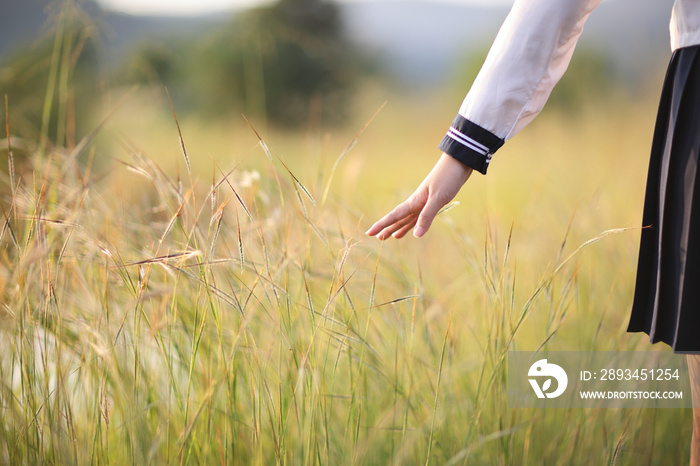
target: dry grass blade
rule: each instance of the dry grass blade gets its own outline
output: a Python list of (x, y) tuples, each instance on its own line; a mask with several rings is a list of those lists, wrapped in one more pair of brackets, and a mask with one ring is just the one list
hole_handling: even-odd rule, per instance
[(245, 115), (242, 115), (244, 119), (256, 136), (263, 151), (270, 161), (272, 162), (273, 160), (272, 154), (269, 148), (260, 135), (250, 122)]
[(623, 447), (625, 442), (629, 436), (627, 430), (628, 430), (629, 418), (628, 418), (622, 431), (616, 443), (608, 464), (611, 466), (618, 464)]
[(456, 201), (447, 205), (440, 209), (436, 215), (436, 216), (445, 213), (455, 207), (461, 204), (457, 201)]
[[(0, 210), (2, 210), (3, 216), (5, 220), (2, 231), (0, 234), (0, 241), (1, 243), (7, 230), (9, 230), (13, 243), (18, 251), (21, 253), (22, 249), (20, 245), (13, 229), (8, 215), (1, 203), (0, 204)], [(11, 206), (11, 211), (14, 207), (14, 197), (13, 202)]]
[(214, 258), (214, 253), (216, 248), (216, 244), (220, 234), (223, 218), (224, 211), (228, 201), (226, 200), (217, 210), (212, 217), (210, 224), (216, 222), (215, 230), (213, 236), (211, 240), (210, 251), (210, 257)]
[(313, 302), (306, 275), (306, 271), (301, 263), (299, 266), (302, 276), (306, 299), (309, 307), (310, 315), (312, 320), (312, 324), (315, 325), (315, 314)]
[(571, 216), (568, 224), (566, 230), (556, 261), (557, 263), (560, 261), (567, 243), (568, 241), (569, 234), (570, 234), (574, 219), (576, 214), (576, 210), (575, 209)]
[(211, 210), (212, 212), (216, 211), (217, 202), (218, 198), (217, 194), (216, 171), (217, 166), (214, 160), (214, 166), (212, 173), (212, 186), (209, 194), (211, 206)]
[[(299, 180), (288, 167), (281, 158), (275, 155), (275, 157), (283, 166), (292, 179), (296, 186), (302, 189), (302, 190), (312, 203), (312, 204), (316, 205), (315, 201), (309, 190)], [(255, 129), (247, 118), (243, 116), (245, 120), (254, 133), (258, 139), (260, 144), (268, 158), (272, 161), (272, 153), (260, 135)]]
[(201, 257), (202, 253), (199, 251), (185, 251), (187, 252), (176, 253), (155, 257), (138, 261), (130, 262), (124, 264), (124, 266), (129, 266), (150, 264), (157, 263), (167, 263), (173, 260), (177, 260), (182, 261), (194, 257)]
[[(146, 177), (153, 182), (162, 198), (167, 201), (166, 193), (169, 192), (175, 193), (182, 202), (181, 194), (178, 187), (159, 165), (154, 162), (151, 158), (144, 156), (144, 152), (124, 135), (120, 135), (118, 141), (135, 161), (146, 168), (142, 168), (132, 165), (130, 169), (127, 163), (127, 169), (134, 171), (139, 174)], [(115, 158), (120, 163), (125, 163), (120, 160)]]
[(295, 192), (297, 200), (302, 210), (302, 214), (304, 218), (310, 221), (309, 215), (303, 200), (296, 185), (294, 185)]
[(183, 154), (191, 181), (192, 175), (190, 160), (187, 152), (179, 123), (174, 107), (172, 100), (167, 87), (165, 87), (165, 91), (169, 102), (174, 120), (177, 128), (181, 149)]
[(589, 245), (595, 243), (608, 236), (612, 234), (615, 234), (638, 229), (636, 228), (628, 228), (619, 228), (606, 230), (592, 238), (586, 241), (579, 246), (568, 256), (561, 262), (552, 274), (552, 277), (558, 274), (559, 271), (580, 251)]
[(240, 266), (241, 274), (243, 274), (245, 270), (245, 256), (240, 224), (240, 220), (239, 218), (238, 211), (236, 211), (237, 230), (238, 248), (239, 252)]
[(321, 315), (325, 316), (332, 303), (336, 300), (337, 296), (341, 293), (353, 276), (354, 276), (358, 269), (354, 269), (347, 279), (342, 282), (340, 286), (329, 298), (327, 302)]
[(11, 140), (9, 121), (9, 111), (8, 96), (9, 95), (5, 94), (5, 118), (6, 134), (8, 149), (8, 171), (10, 179), (10, 187), (13, 198), (15, 194), (15, 176), (14, 159)]
[(329, 298), (333, 291), (333, 287), (337, 278), (343, 276), (343, 269), (351, 249), (355, 245), (347, 241), (343, 251), (343, 253), (338, 266), (336, 269), (329, 291)]
[(395, 299), (390, 301), (375, 305), (374, 308), (377, 308), (409, 300), (419, 298), (421, 297), (421, 295), (417, 295), (413, 294), (415, 295), (409, 295)]
[(171, 218), (169, 222), (159, 240), (159, 244), (158, 249), (160, 249), (160, 247), (172, 229), (180, 215), (185, 205), (184, 201), (175, 213)]
[(367, 129), (372, 122), (386, 105), (388, 101), (384, 101), (372, 116), (356, 134), (337, 158), (332, 168), (322, 197), (321, 205), (324, 205), (331, 186), (334, 175), (339, 165), (348, 153), (353, 149), (362, 133)]
[(250, 211), (228, 178), (234, 172), (237, 167), (235, 167), (227, 173), (225, 175), (223, 172), (217, 165), (217, 167), (223, 176), (222, 180), (214, 186), (213, 190), (218, 189), (219, 186), (225, 182), (226, 182), (234, 194), (246, 213), (247, 217), (252, 220), (252, 215)]
[(283, 166), (293, 180), (296, 186), (298, 186), (305, 194), (315, 207), (316, 203), (315, 200), (308, 189), (304, 185), (292, 172), (284, 162), (284, 161), (277, 157), (279, 161)]
[[(327, 239), (314, 223), (315, 222), (311, 221), (306, 213), (305, 208), (303, 213), (304, 213), (303, 217), (307, 224), (314, 232), (327, 248), (330, 248), (330, 244)], [(301, 202), (301, 199), (298, 200)]]
[(151, 174), (145, 170), (141, 168), (120, 160), (116, 159), (115, 159), (117, 162), (123, 164), (126, 168), (127, 170), (144, 177), (147, 179), (151, 181), (155, 181), (155, 180)]

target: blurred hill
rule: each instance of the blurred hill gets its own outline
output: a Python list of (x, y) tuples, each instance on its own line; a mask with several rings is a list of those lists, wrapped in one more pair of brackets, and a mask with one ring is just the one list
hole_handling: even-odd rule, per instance
[(45, 2), (40, 0), (29, 0), (19, 1), (3, 0), (0, 4), (0, 59), (4, 58), (14, 50), (30, 42), (40, 33), (42, 26), (46, 23)]
[[(396, 73), (410, 84), (432, 84), (454, 69), (458, 61), (471, 54), (483, 51), (493, 39), (509, 9), (501, 7), (490, 7), (453, 3), (442, 3), (417, 0), (399, 1), (382, 0), (340, 4), (346, 35), (375, 56), (381, 65)], [(609, 0), (601, 5), (592, 15), (588, 22), (579, 46), (608, 53), (618, 72), (633, 78), (648, 66), (667, 61), (668, 53), (668, 23), (673, 0)], [(96, 2), (83, 2), (83, 8), (97, 17), (105, 38), (106, 63), (116, 64), (127, 51), (154, 38), (204, 36), (214, 25), (228, 21), (238, 13), (197, 17), (140, 17), (101, 11)], [(49, 12), (46, 0), (1, 1), (0, 6), (0, 62), (8, 58), (17, 47), (26, 45), (44, 31)]]
[[(435, 82), (444, 74), (453, 70), (457, 61), (475, 53), (483, 54), (493, 40), (509, 9), (451, 3), (439, 3), (416, 0), (398, 1), (387, 0), (344, 4), (343, 9), (349, 35), (364, 47), (376, 51), (385, 63), (399, 72), (412, 83)], [(631, 78), (637, 77), (640, 71), (661, 61), (665, 64), (669, 55), (669, 31), (668, 27), (673, 0), (610, 0), (601, 4), (592, 14), (587, 23), (578, 47), (595, 50), (608, 55), (617, 72)]]
[[(138, 44), (146, 43), (153, 39), (161, 39), (175, 36), (184, 37), (204, 34), (212, 25), (219, 24), (229, 19), (231, 15), (214, 15), (190, 17), (162, 16), (136, 16), (103, 10), (97, 2), (91, 0), (79, 1), (82, 9), (94, 17), (97, 25), (103, 37), (106, 63), (113, 63)], [(0, 63), (6, 60), (18, 50), (30, 46), (40, 37), (48, 33), (53, 7), (61, 2), (46, 0), (0, 0)]]

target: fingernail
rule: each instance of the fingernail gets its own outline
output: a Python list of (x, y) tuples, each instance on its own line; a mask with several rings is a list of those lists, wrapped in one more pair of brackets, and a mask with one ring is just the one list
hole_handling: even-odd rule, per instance
[(419, 237), (423, 236), (426, 230), (422, 227), (421, 226), (417, 226), (414, 228), (413, 235), (415, 237)]

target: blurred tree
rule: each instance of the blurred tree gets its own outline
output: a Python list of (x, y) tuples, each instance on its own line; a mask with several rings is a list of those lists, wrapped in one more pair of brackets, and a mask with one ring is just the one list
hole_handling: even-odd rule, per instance
[(241, 113), (269, 120), (279, 125), (292, 127), (306, 124), (310, 118), (322, 118), (327, 123), (341, 123), (348, 113), (348, 101), (361, 66), (361, 60), (344, 36), (337, 5), (320, 0), (282, 0), (271, 6), (253, 9), (239, 14), (223, 27), (195, 40), (178, 40), (149, 45), (141, 49), (128, 65), (128, 80), (140, 82), (161, 82), (168, 87), (179, 110), (192, 111), (215, 117), (231, 113)]
[(130, 61), (126, 72), (130, 80), (137, 82), (158, 84), (171, 82), (173, 76), (178, 72), (176, 69), (176, 58), (174, 50), (170, 47), (163, 43), (150, 43), (142, 46), (134, 55)]
[(579, 48), (575, 52), (565, 74), (553, 90), (548, 101), (547, 105), (569, 113), (575, 112), (589, 103), (594, 103), (606, 100), (623, 87), (621, 79), (613, 70), (610, 56), (605, 51), (589, 48)]
[(259, 26), (256, 31), (248, 31), (244, 40), (242, 68), (239, 72), (247, 98), (246, 106), (249, 111), (258, 111), (263, 108), (271, 120), (293, 125), (305, 122), (309, 116), (310, 105), (316, 100), (320, 100), (325, 121), (339, 121), (345, 116), (348, 94), (356, 72), (357, 59), (342, 35), (339, 13), (336, 5), (319, 0), (282, 0), (272, 7), (251, 12)]
[[(0, 95), (7, 95), (10, 120), (10, 129), (13, 134), (32, 141), (39, 141), (43, 145), (52, 144), (71, 147), (85, 134), (95, 127), (91, 111), (99, 94), (97, 38), (96, 29), (90, 15), (83, 10), (80, 5), (72, 1), (63, 1), (51, 4), (49, 32), (30, 46), (20, 50), (0, 65)], [(5, 111), (0, 116), (3, 138), (5, 131)]]

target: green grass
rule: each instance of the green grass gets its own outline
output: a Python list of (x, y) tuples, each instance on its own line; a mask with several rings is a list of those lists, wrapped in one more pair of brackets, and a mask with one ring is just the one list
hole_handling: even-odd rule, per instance
[[(580, 247), (606, 230), (635, 227), (642, 181), (610, 174), (625, 163), (631, 178), (643, 172), (644, 161), (628, 148), (617, 161), (594, 151), (614, 130), (585, 116), (570, 126), (545, 116), (504, 151), (489, 176), (471, 179), (454, 208), (442, 215), (426, 238), (382, 243), (362, 235), (369, 223), (416, 185), (429, 159), (406, 165), (380, 141), (401, 120), (390, 103), (332, 171), (336, 158), (354, 138), (352, 133), (327, 136), (274, 134), (263, 146), (250, 128), (233, 131), (243, 135), (230, 158), (208, 129), (186, 120), (176, 126), (166, 102), (147, 135), (131, 134), (119, 113), (113, 117), (109, 149), (87, 146), (85, 153), (107, 150), (113, 159), (96, 163), (59, 148), (34, 156), (34, 170), (3, 175), (3, 227), (0, 236), (0, 411), (0, 459), (2, 463), (373, 464), (661, 464), (684, 462), (691, 428), (689, 413), (677, 410), (514, 410), (507, 407), (505, 354), (509, 349), (592, 350), (646, 349), (643, 336), (624, 335), (636, 255), (637, 231), (620, 231)], [(167, 155), (148, 156), (131, 137), (162, 148)], [(587, 155), (584, 166), (571, 170), (579, 154), (561, 155), (562, 146)], [(309, 151), (309, 138), (327, 139), (326, 153)], [(190, 133), (201, 147), (212, 146), (209, 158), (190, 148)], [(621, 128), (633, 132), (643, 121), (632, 119)]]
[[(436, 145), (449, 122), (456, 95), (399, 95), (368, 85), (357, 96), (358, 119), (346, 129), (325, 130), (321, 124), (293, 134), (241, 119), (210, 122), (174, 117), (165, 91), (145, 89), (105, 96), (107, 116), (83, 142), (71, 143), (70, 68), (66, 63), (75, 39), (57, 32), (41, 127), (36, 141), (21, 141), (29, 160), (14, 161), (11, 137), (0, 144), (6, 167), (0, 179), (0, 464), (676, 464), (686, 462), (692, 421), (688, 410), (621, 409), (517, 410), (508, 408), (506, 351), (543, 349), (588, 351), (649, 349), (645, 336), (624, 334), (632, 294), (643, 190), (654, 102), (613, 101), (584, 108), (575, 116), (547, 112), (496, 154), (488, 177), (474, 175), (457, 198), (458, 204), (439, 217), (426, 238), (382, 242), (363, 236), (370, 223), (408, 195), (437, 159)], [(12, 96), (7, 96), (5, 133), (12, 135)]]

